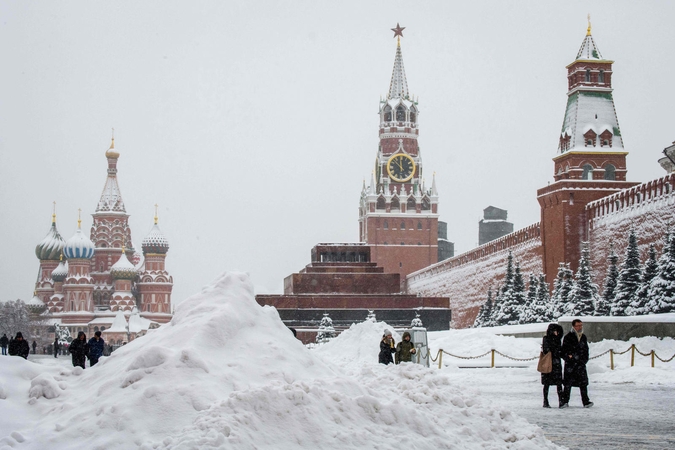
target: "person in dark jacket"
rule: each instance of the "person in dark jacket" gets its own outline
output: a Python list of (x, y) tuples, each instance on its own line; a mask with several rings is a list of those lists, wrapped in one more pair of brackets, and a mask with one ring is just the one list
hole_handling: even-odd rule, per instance
[(2, 355), (7, 355), (7, 345), (8, 347), (9, 340), (6, 335), (7, 334), (3, 334), (1, 338), (0, 336), (0, 346), (2, 350)]
[(78, 366), (84, 369), (85, 365), (86, 358), (89, 354), (89, 347), (86, 340), (86, 336), (84, 332), (80, 330), (76, 339), (72, 341), (69, 347), (69, 351), (72, 356), (72, 363), (74, 367)]
[(398, 364), (401, 362), (411, 362), (412, 358), (412, 354), (416, 354), (416, 350), (413, 343), (411, 341), (411, 335), (407, 330), (402, 337), (402, 341), (398, 343), (396, 347), (395, 358), (395, 363)]
[(34, 340), (32, 344), (33, 354), (36, 354), (37, 342)]
[(30, 349), (28, 342), (24, 340), (21, 332), (17, 332), (16, 337), (9, 342), (9, 346), (8, 350), (10, 356), (19, 356), (27, 359)]
[(58, 337), (56, 337), (53, 346), (53, 353), (55, 358), (58, 358), (58, 354), (60, 349), (60, 345), (59, 342)]
[(98, 361), (101, 356), (103, 356), (104, 348), (105, 344), (103, 339), (101, 337), (101, 331), (96, 331), (94, 337), (90, 339), (88, 343), (89, 347), (89, 351), (90, 367), (93, 367)]
[(543, 385), (543, 408), (550, 408), (548, 397), (549, 387), (554, 384), (557, 388), (557, 393), (560, 407), (564, 404), (563, 382), (561, 356), (561, 341), (563, 333), (563, 328), (555, 322), (548, 326), (547, 332), (542, 341), (542, 352), (546, 354), (551, 352), (552, 362), (552, 371), (549, 373), (541, 373), (541, 382)]
[(583, 333), (583, 325), (582, 321), (578, 319), (574, 319), (572, 323), (573, 329), (564, 337), (562, 347), (562, 356), (565, 362), (564, 377), (564, 402), (559, 408), (564, 408), (568, 407), (572, 387), (579, 387), (582, 401), (584, 407), (589, 408), (593, 405), (588, 396), (587, 387), (589, 383), (587, 374), (586, 365), (589, 359), (589, 348), (586, 336)]
[(391, 331), (385, 330), (383, 337), (380, 343), (379, 363), (387, 365), (393, 363), (392, 353), (396, 352), (395, 346)]

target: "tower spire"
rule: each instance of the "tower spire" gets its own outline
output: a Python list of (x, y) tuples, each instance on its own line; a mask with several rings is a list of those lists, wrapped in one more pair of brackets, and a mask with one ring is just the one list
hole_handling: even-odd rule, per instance
[(56, 203), (54, 200), (53, 205), (52, 223), (53, 224), (57, 223), (56, 222)]
[(394, 37), (397, 37), (397, 48), (396, 53), (388, 97), (390, 99), (396, 98), (405, 99), (409, 99), (409, 94), (400, 45), (400, 38), (405, 27), (401, 27), (397, 22), (397, 27), (391, 29), (394, 33)]
[(591, 19), (590, 12), (587, 17), (588, 17), (588, 21), (587, 36), (590, 36), (591, 34)]
[(153, 205), (155, 206), (154, 224), (157, 225), (158, 223), (158, 204)]

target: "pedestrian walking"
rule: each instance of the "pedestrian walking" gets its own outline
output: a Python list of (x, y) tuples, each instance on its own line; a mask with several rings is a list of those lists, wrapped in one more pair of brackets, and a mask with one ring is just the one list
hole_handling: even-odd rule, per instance
[(589, 399), (587, 388), (589, 383), (587, 374), (586, 365), (589, 359), (589, 348), (586, 336), (583, 332), (583, 323), (579, 318), (572, 321), (572, 330), (564, 337), (562, 347), (562, 356), (565, 362), (565, 366), (563, 379), (564, 385), (564, 402), (559, 408), (567, 408), (569, 401), (572, 387), (579, 387), (584, 408), (592, 407), (594, 403)]
[(32, 344), (33, 355), (34, 354), (36, 354), (37, 342), (34, 340)]
[(9, 341), (9, 340), (6, 335), (7, 334), (3, 334), (1, 338), (0, 336), (0, 346), (2, 351), (2, 355), (7, 355), (7, 348)]
[(60, 346), (59, 342), (58, 337), (56, 337), (53, 344), (53, 353), (55, 358), (58, 358), (59, 351), (61, 346)]
[(89, 347), (86, 340), (86, 336), (83, 331), (79, 331), (76, 339), (72, 341), (69, 347), (69, 351), (72, 356), (72, 363), (74, 367), (80, 367), (85, 368), (85, 361), (89, 354)]
[(26, 360), (30, 351), (29, 344), (23, 337), (21, 332), (17, 332), (16, 337), (10, 341), (8, 347), (9, 355), (14, 356), (18, 356), (22, 357)]
[(101, 356), (103, 356), (105, 345), (104, 341), (101, 337), (101, 332), (96, 330), (94, 337), (90, 339), (88, 343), (89, 347), (89, 351), (90, 367), (93, 367), (98, 361)]
[(405, 331), (402, 337), (402, 341), (398, 343), (396, 347), (395, 358), (395, 363), (398, 364), (401, 362), (411, 362), (412, 358), (412, 355), (416, 353), (416, 350), (413, 343), (411, 341), (411, 336), (409, 332)]
[(545, 354), (551, 352), (552, 369), (550, 373), (541, 373), (541, 382), (543, 386), (543, 408), (550, 408), (548, 397), (549, 387), (554, 384), (557, 388), (557, 392), (560, 408), (564, 403), (563, 379), (561, 357), (561, 340), (564, 331), (562, 327), (556, 323), (552, 323), (548, 327), (546, 335), (542, 338), (542, 352)]
[(396, 352), (395, 344), (392, 336), (392, 332), (385, 329), (383, 337), (380, 343), (379, 363), (387, 365), (393, 363), (392, 353)]

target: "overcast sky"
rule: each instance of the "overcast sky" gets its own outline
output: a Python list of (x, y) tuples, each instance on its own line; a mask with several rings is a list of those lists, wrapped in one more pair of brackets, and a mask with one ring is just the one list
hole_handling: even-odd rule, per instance
[(619, 1), (478, 1), (474, 2), (314, 1), (201, 1), (197, 2), (147, 1), (3, 1), (0, 5), (0, 153), (0, 233), (5, 243), (0, 261), (0, 300), (30, 299), (39, 265), (33, 250), (49, 230), (53, 201), (57, 202), (58, 228), (66, 241), (76, 231), (77, 209), (82, 207), (86, 233), (106, 179), (106, 152), (114, 126), (119, 161), (118, 178), (137, 249), (153, 224), (154, 204), (159, 203), (160, 226), (171, 244), (166, 266), (174, 277), (173, 304), (179, 303), (225, 270), (249, 271), (258, 292), (282, 293), (283, 278), (310, 263), (310, 249), (319, 242), (356, 242), (358, 238), (358, 202), (363, 179), (369, 179), (378, 146), (378, 101), (388, 90), (396, 47), (390, 27), (405, 26), (402, 50), (409, 88), (419, 99), (421, 153), (427, 178), (436, 171), (441, 215), (458, 255), (478, 244), (477, 224), (488, 204), (506, 209), (517, 230), (540, 220), (535, 191), (552, 181), (553, 162), (566, 103), (566, 65), (573, 61), (586, 33), (587, 13), (591, 14), (594, 38), (605, 59), (614, 60), (614, 99), (628, 157), (628, 180), (646, 181), (666, 174), (657, 163), (663, 148), (674, 142), (675, 2)]

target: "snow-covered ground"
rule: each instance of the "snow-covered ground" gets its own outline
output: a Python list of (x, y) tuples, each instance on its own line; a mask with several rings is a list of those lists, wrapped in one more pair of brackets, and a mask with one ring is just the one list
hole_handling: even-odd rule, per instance
[[(638, 358), (638, 367), (630, 368), (628, 354), (616, 357), (617, 370), (610, 372), (608, 355), (590, 363), (592, 397), (598, 407), (587, 411), (575, 405), (568, 410), (542, 410), (539, 378), (531, 362), (524, 368), (460, 369), (457, 359), (445, 356), (442, 370), (410, 364), (384, 366), (377, 364), (378, 343), (387, 324), (366, 322), (354, 326), (329, 343), (308, 351), (284, 326), (273, 308), (257, 306), (248, 276), (229, 272), (178, 306), (173, 322), (123, 347), (91, 369), (72, 368), (65, 357), (0, 358), (0, 449), (68, 448), (117, 449), (141, 448), (192, 449), (210, 448), (239, 449), (356, 449), (412, 448), (417, 449), (530, 449), (557, 448), (544, 434), (549, 432), (549, 424), (536, 425), (540, 416), (556, 421), (563, 417), (604, 417), (602, 403), (639, 388), (671, 390), (675, 383), (675, 362), (650, 368), (646, 357)], [(430, 333), (432, 355), (438, 347), (457, 355), (473, 356), (494, 348), (513, 357), (530, 357), (539, 353), (539, 340), (499, 336), (484, 329)], [(655, 347), (658, 353), (670, 356), (675, 348), (671, 339), (644, 338), (635, 341), (643, 352)], [(612, 347), (622, 351), (628, 342), (602, 342), (591, 346), (592, 355)], [(565, 430), (553, 430), (550, 437), (563, 444), (556, 436)], [(594, 396), (606, 385), (606, 395)]]

